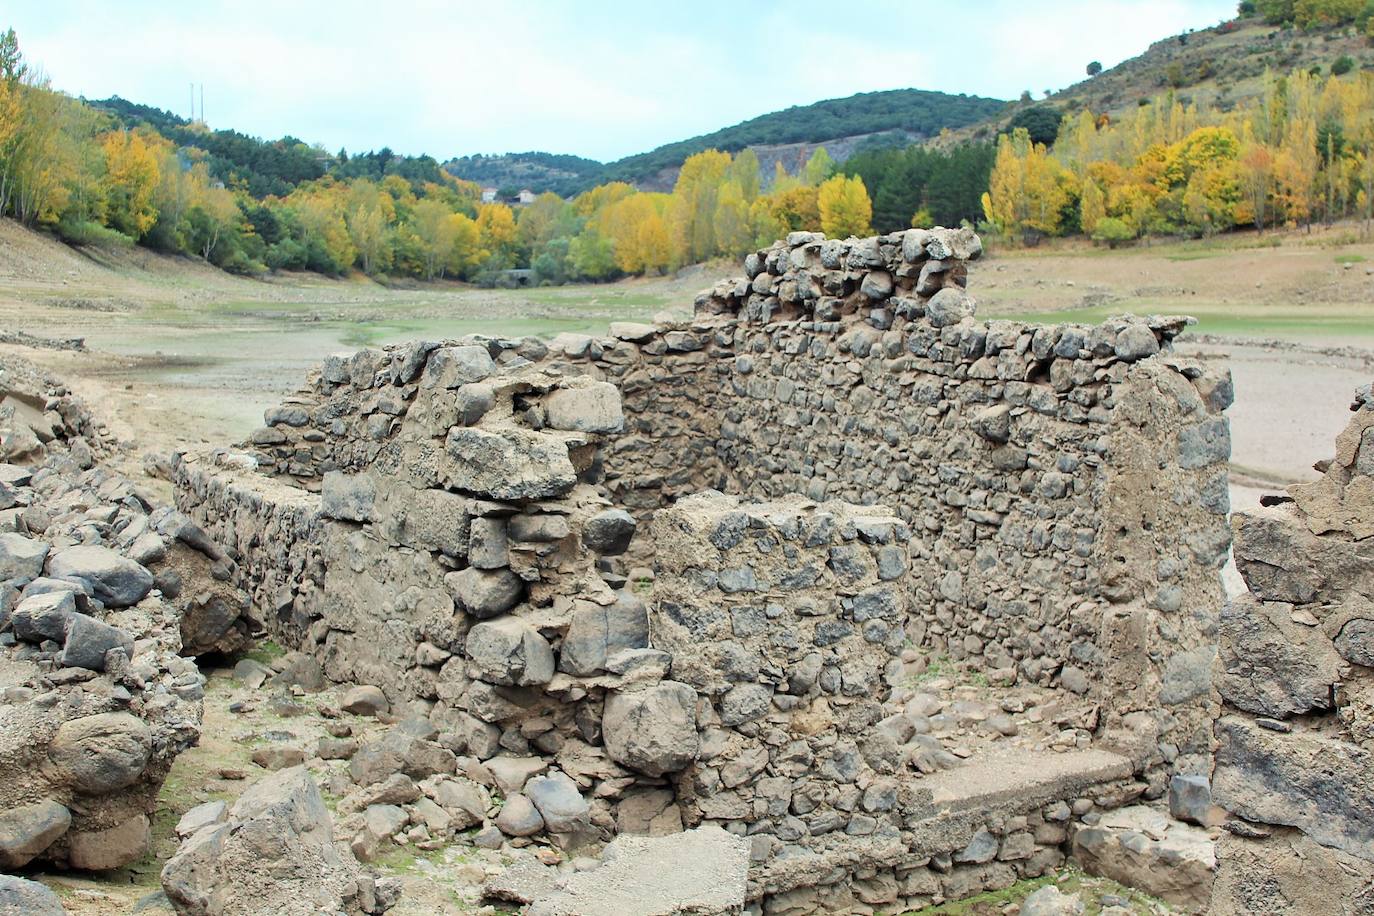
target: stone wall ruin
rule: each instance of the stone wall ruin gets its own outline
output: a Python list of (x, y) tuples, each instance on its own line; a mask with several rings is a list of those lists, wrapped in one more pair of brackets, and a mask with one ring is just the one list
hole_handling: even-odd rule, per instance
[[(179, 506), (230, 548), (270, 632), (320, 660), (331, 679), (379, 685), (395, 704), (419, 701), (439, 728), (454, 768), (499, 783), (510, 809), (506, 834), (660, 833), (710, 820), (753, 838), (750, 895), (772, 913), (948, 900), (1053, 868), (1061, 860), (1074, 824), (1097, 811), (1164, 794), (1170, 774), (1208, 774), (1217, 698), (1210, 680), (1221, 599), (1218, 571), (1227, 554), (1228, 380), (1171, 354), (1183, 318), (1114, 318), (1097, 327), (975, 320), (966, 276), (982, 245), (971, 231), (932, 229), (846, 242), (800, 232), (746, 259), (746, 276), (703, 293), (692, 320), (613, 325), (608, 336), (414, 343), (329, 359), (241, 450), (180, 456), (174, 467)], [(921, 689), (943, 665), (977, 678), (1002, 705), (994, 714), (955, 683)], [(540, 802), (570, 785), (583, 801), (558, 816)]]

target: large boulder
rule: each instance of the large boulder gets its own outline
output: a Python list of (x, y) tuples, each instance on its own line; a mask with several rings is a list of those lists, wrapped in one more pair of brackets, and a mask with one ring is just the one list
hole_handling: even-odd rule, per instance
[(190, 836), (166, 864), (161, 875), (163, 889), (181, 916), (257, 916), (266, 912), (283, 916), (314, 916), (318, 913), (377, 914), (389, 909), (399, 895), (398, 884), (378, 882), (361, 871), (351, 856), (334, 842), (332, 820), (317, 787), (303, 766), (279, 771), (251, 785), (231, 808), (225, 821), (208, 823)]
[(1227, 811), (1251, 821), (1299, 828), (1318, 843), (1356, 855), (1366, 855), (1374, 842), (1374, 751), (1321, 733), (1274, 733), (1240, 716), (1225, 716), (1217, 721), (1216, 733), (1218, 741), (1213, 778), (1213, 800)]
[(457, 764), (453, 753), (440, 745), (408, 733), (403, 727), (399, 726), (389, 730), (380, 737), (363, 745), (350, 760), (349, 773), (354, 782), (360, 785), (371, 785), (383, 782), (396, 773), (403, 773), (415, 779), (420, 779), (437, 774), (450, 775), (456, 771)]
[(624, 425), (620, 390), (609, 382), (585, 382), (578, 379), (569, 382), (568, 387), (557, 389), (549, 393), (544, 404), (549, 427), (559, 430), (594, 433), (620, 432)]
[(442, 347), (431, 353), (421, 376), (421, 385), (425, 387), (449, 389), (456, 389), (470, 383), (480, 382), (495, 372), (496, 367), (488, 351), (484, 347), (467, 345)]
[(143, 857), (152, 847), (151, 823), (147, 815), (138, 813), (113, 826), (71, 834), (68, 840), (68, 863), (71, 867), (85, 871), (106, 871), (122, 867)]
[(629, 547), (637, 526), (634, 517), (622, 509), (613, 508), (602, 511), (588, 519), (582, 530), (582, 541), (586, 548), (607, 556), (623, 554)]
[(1293, 605), (1277, 602), (1261, 602), (1244, 593), (1223, 607), (1219, 648), (1221, 666), (1216, 679), (1219, 692), (1232, 706), (1259, 715), (1282, 718), (1298, 714), (1331, 709), (1333, 685), (1341, 681), (1342, 662), (1328, 638), (1318, 630), (1291, 621)]
[(11, 869), (23, 867), (34, 859), (67, 831), (71, 823), (71, 814), (65, 806), (49, 799), (37, 803), (15, 806), (0, 812), (0, 868)]
[(530, 686), (548, 683), (553, 678), (555, 661), (551, 646), (535, 628), (519, 618), (507, 616), (496, 620), (489, 620), (476, 624), (468, 633), (465, 650), (477, 676), (490, 683), (503, 685)]
[(89, 584), (96, 598), (108, 607), (119, 608), (135, 605), (144, 598), (154, 586), (153, 574), (138, 563), (106, 547), (82, 545), (61, 550), (48, 559), (48, 574), (53, 577), (79, 580)]
[(1140, 889), (1190, 911), (1203, 911), (1207, 907), (1216, 870), (1216, 855), (1213, 840), (1206, 830), (1171, 820), (1162, 812), (1146, 806), (1132, 806), (1106, 814), (1096, 826), (1080, 828), (1073, 837), (1073, 853), (1086, 871)]
[(33, 579), (41, 575), (44, 563), (50, 549), (47, 543), (12, 532), (0, 533), (0, 580), (5, 580), (18, 578)]
[(67, 916), (67, 912), (54, 892), (40, 883), (13, 876), (0, 874), (0, 916)]
[(538, 810), (547, 829), (554, 833), (573, 833), (586, 830), (589, 826), (590, 808), (574, 781), (562, 771), (554, 771), (546, 775), (533, 777), (524, 785), (524, 793)]
[(666, 681), (643, 690), (625, 693), (613, 693), (606, 699), (602, 721), (603, 736), (607, 755), (618, 763), (647, 775), (656, 777), (683, 769), (696, 759), (700, 748), (695, 712), (697, 692), (686, 684)]
[(518, 428), (486, 429), (471, 427), (456, 427), (450, 430), (446, 442), (446, 462), (443, 468), (445, 483), (453, 489), (496, 500), (531, 500), (561, 496), (571, 491), (577, 480), (566, 442), (556, 436)]
[(1367, 859), (1320, 845), (1299, 831), (1266, 826), (1264, 836), (1244, 838), (1221, 832), (1217, 852), (1220, 867), (1212, 889), (1209, 916), (1254, 916), (1258, 914), (1339, 914), (1343, 916), (1364, 916), (1374, 912), (1374, 864)]
[(620, 591), (614, 604), (605, 606), (585, 602), (575, 610), (572, 621), (561, 647), (559, 659), (559, 669), (574, 676), (590, 676), (604, 668), (608, 657), (621, 650), (648, 647), (649, 627), (647, 609), (642, 601), (629, 591)]
[(59, 660), (62, 666), (84, 668), (95, 671), (104, 671), (106, 667), (106, 653), (112, 649), (122, 649), (126, 657), (132, 656), (134, 645), (133, 636), (121, 629), (87, 616), (76, 614), (69, 618), (63, 652)]
[(365, 522), (371, 519), (377, 494), (376, 487), (370, 475), (364, 474), (348, 474), (337, 470), (324, 473), (321, 483), (321, 513), (327, 517), (351, 522)]
[(128, 713), (103, 713), (70, 720), (60, 726), (49, 747), (48, 755), (53, 765), (66, 776), (66, 782), (82, 793), (89, 795), (106, 794), (128, 787), (138, 780), (148, 762), (152, 749), (152, 733), (141, 719)]
[(60, 642), (65, 639), (69, 623), (77, 614), (76, 593), (69, 591), (40, 592), (24, 598), (13, 608), (11, 620), (15, 638), (27, 642), (40, 643), (46, 640)]
[(956, 324), (975, 313), (974, 299), (961, 289), (951, 287), (942, 289), (935, 293), (927, 304), (927, 317), (935, 327), (944, 327)]
[(460, 571), (446, 574), (444, 581), (450, 593), (463, 609), (475, 617), (488, 618), (503, 613), (518, 604), (524, 593), (524, 585), (520, 578), (508, 568), (489, 570), (470, 567)]

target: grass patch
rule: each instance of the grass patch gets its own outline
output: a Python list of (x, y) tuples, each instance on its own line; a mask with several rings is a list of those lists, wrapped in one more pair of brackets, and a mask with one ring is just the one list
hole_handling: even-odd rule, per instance
[(252, 649), (244, 653), (243, 657), (269, 666), (273, 660), (283, 657), (287, 651), (272, 639), (266, 639), (261, 641)]
[(1365, 262), (1369, 259), (1365, 255), (1357, 254), (1343, 254), (1335, 256), (1334, 260), (1338, 264), (1356, 264)]
[(396, 874), (431, 874), (434, 869), (441, 869), (446, 866), (469, 861), (464, 854), (449, 854), (455, 852), (455, 847), (447, 845), (431, 850), (422, 850), (410, 843), (400, 847), (392, 843), (391, 848), (383, 851), (369, 864), (373, 867)]
[(955, 677), (958, 673), (958, 667), (945, 655), (939, 655), (929, 660), (924, 671), (910, 679), (907, 686), (922, 686), (942, 677)]
[(1005, 319), (1044, 325), (1064, 323), (1094, 326), (1114, 314), (1129, 313), (1140, 315), (1154, 313), (1187, 314), (1198, 320), (1186, 333), (1253, 338), (1271, 338), (1299, 341), (1321, 338), (1374, 339), (1374, 320), (1357, 308), (1341, 305), (1266, 306), (1193, 301), (1173, 303), (1125, 298), (1106, 306), (1081, 309), (989, 313), (979, 316), (988, 319)]
[(1007, 904), (1020, 901), (1043, 886), (1055, 883), (1053, 874), (1037, 878), (1022, 880), (1002, 890), (985, 892), (972, 897), (914, 911), (908, 911), (902, 916), (913, 916), (917, 914), (924, 916), (982, 916), (987, 913), (1000, 912)]
[(1019, 903), (1036, 891), (1048, 885), (1056, 885), (1064, 895), (1078, 894), (1084, 905), (1083, 916), (1099, 916), (1105, 907), (1101, 899), (1105, 896), (1116, 898), (1115, 905), (1121, 905), (1120, 900), (1130, 912), (1144, 916), (1170, 910), (1161, 901), (1135, 889), (1127, 887), (1109, 879), (1090, 876), (1070, 864), (1052, 874), (1019, 881), (1005, 889), (985, 892), (975, 896), (913, 911), (906, 911), (900, 916), (999, 916), (1010, 904)]
[(990, 683), (985, 673), (980, 670), (969, 671), (962, 667), (947, 656), (942, 654), (928, 660), (926, 669), (908, 680), (902, 685), (910, 688), (921, 687), (941, 678), (948, 679), (955, 685), (988, 688)]

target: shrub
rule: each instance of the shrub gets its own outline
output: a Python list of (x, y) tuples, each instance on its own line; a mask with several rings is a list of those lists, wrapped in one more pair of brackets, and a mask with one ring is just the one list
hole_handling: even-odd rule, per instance
[(1092, 236), (1095, 241), (1106, 242), (1110, 248), (1114, 249), (1125, 243), (1134, 240), (1136, 233), (1125, 221), (1115, 217), (1105, 217), (1099, 220)]
[(1340, 76), (1350, 72), (1355, 66), (1355, 61), (1350, 55), (1342, 55), (1333, 62), (1330, 69), (1331, 75)]
[(265, 264), (253, 260), (241, 250), (235, 248), (225, 259), (223, 263), (219, 265), (225, 271), (236, 274), (250, 276), (258, 276), (266, 273), (268, 269)]
[(1101, 73), (1103, 68), (1101, 63), (1098, 61), (1091, 61), (1086, 68), (1086, 72), (1089, 77), (1095, 76)]
[(85, 220), (64, 219), (54, 228), (61, 239), (73, 245), (109, 248), (130, 247), (135, 243), (133, 239), (113, 229), (108, 228), (95, 221)]
[(309, 262), (309, 252), (306, 246), (297, 240), (288, 237), (282, 239), (268, 249), (266, 259), (267, 265), (274, 270), (305, 270)]

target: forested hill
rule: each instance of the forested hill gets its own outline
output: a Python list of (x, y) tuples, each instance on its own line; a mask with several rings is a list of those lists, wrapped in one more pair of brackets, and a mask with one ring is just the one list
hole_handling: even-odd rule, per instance
[(209, 130), (204, 124), (192, 122), (173, 113), (116, 97), (86, 102), (90, 106), (111, 116), (118, 125), (131, 129), (146, 125), (181, 147), (202, 150), (207, 155), (210, 174), (231, 188), (241, 188), (253, 197), (284, 196), (299, 185), (330, 174), (339, 179), (367, 178), (377, 180), (393, 174), (415, 183), (442, 181), (438, 162), (431, 156), (405, 156), (393, 153), (389, 148), (350, 155), (343, 151), (336, 155), (291, 136), (273, 141), (250, 136), (231, 129)]
[(571, 196), (596, 184), (606, 167), (602, 162), (573, 155), (533, 151), (529, 152), (488, 155), (480, 154), (455, 158), (444, 164), (444, 168), (456, 177), (495, 187), (507, 193), (526, 188), (538, 191), (551, 191), (565, 197)]
[(859, 94), (773, 112), (712, 133), (669, 144), (609, 164), (600, 180), (622, 180), (637, 184), (680, 165), (690, 155), (711, 148), (734, 153), (753, 146), (826, 141), (859, 135), (888, 133), (932, 137), (945, 128), (956, 128), (985, 119), (1004, 109), (1006, 102), (994, 99), (913, 89), (904, 89)]
[(957, 128), (990, 118), (1002, 110), (1007, 103), (994, 99), (913, 89), (903, 89), (858, 94), (772, 112), (711, 133), (676, 142), (604, 165), (580, 157), (535, 153), (461, 157), (445, 164), (445, 168), (457, 177), (505, 188), (527, 187), (536, 191), (551, 190), (564, 195), (610, 181), (624, 181), (655, 190), (670, 190), (678, 167), (691, 155), (712, 148), (734, 153), (748, 148), (838, 140), (865, 135), (878, 142), (887, 134), (899, 143), (935, 136), (944, 128)]

